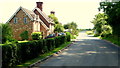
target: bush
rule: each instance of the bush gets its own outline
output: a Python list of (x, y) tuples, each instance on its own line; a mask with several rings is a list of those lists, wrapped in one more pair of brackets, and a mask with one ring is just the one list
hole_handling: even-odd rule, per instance
[(17, 60), (18, 62), (17, 57), (17, 46), (14, 44), (6, 44), (2, 46), (2, 67), (5, 68), (11, 67), (17, 64), (18, 63)]
[(71, 33), (70, 32), (66, 32), (67, 40), (69, 42), (71, 38)]
[(33, 32), (32, 35), (32, 39), (34, 40), (38, 40), (42, 38), (42, 36), (41, 32)]
[(22, 39), (23, 40), (28, 40), (29, 39), (28, 32), (29, 31), (25, 31), (21, 33), (20, 36)]
[(41, 54), (45, 53), (54, 49), (57, 47), (58, 47), (62, 44), (64, 44), (64, 43), (69, 41), (70, 39), (68, 35), (66, 36), (60, 36), (52, 38), (37, 40), (30, 41), (26, 42), (11, 44), (8, 44), (2, 45), (2, 58), (3, 56), (2, 60), (3, 58), (2, 65), (3, 63), (2, 67), (4, 68), (8, 68), (12, 66), (14, 66), (18, 64), (23, 63), (40, 55)]
[[(0, 29), (1, 27), (0, 34), (0, 40), (2, 37), (2, 43), (5, 43), (7, 40), (9, 42), (12, 38), (12, 30), (10, 26), (8, 25), (10, 24), (0, 24)], [(2, 33), (1, 34), (1, 32), (2, 32)]]
[(54, 49), (55, 47), (55, 42), (54, 38), (48, 38), (47, 40), (46, 38), (46, 43), (49, 51)]

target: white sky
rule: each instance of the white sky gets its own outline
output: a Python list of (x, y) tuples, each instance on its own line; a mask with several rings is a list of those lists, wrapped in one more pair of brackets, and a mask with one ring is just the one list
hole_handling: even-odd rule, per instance
[(73, 21), (77, 23), (79, 29), (80, 28), (91, 28), (94, 26), (92, 25), (94, 24), (90, 23), (96, 14), (98, 14), (98, 9), (97, 9), (99, 6), (99, 0), (0, 0), (0, 9), (1, 7), (0, 14), (0, 23), (4, 23), (7, 22), (10, 17), (14, 14), (17, 9), (21, 6), (30, 10), (33, 10), (36, 6), (36, 2), (38, 1), (42, 1), (43, 3), (43, 11), (48, 15), (49, 15), (51, 10), (55, 11), (55, 14), (56, 16), (62, 24), (65, 24)]

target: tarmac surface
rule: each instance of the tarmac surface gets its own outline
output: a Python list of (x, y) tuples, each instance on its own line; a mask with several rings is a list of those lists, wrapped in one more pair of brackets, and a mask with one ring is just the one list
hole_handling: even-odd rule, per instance
[(57, 68), (55, 67), (60, 68), (76, 68), (74, 67), (79, 68), (119, 68), (120, 62), (119, 63), (120, 59), (119, 60), (120, 56), (120, 48), (109, 42), (107, 42), (96, 37), (95, 37), (88, 35), (84, 32), (80, 32), (79, 35), (75, 41), (69, 48), (65, 49), (62, 53), (58, 54), (58, 56), (54, 56), (43, 62), (39, 64), (35, 65), (36, 67), (45, 68)]

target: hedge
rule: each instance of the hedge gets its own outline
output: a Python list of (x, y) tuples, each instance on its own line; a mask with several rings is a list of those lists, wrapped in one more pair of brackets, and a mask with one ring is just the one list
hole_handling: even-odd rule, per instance
[(69, 38), (70, 40), (69, 36), (59, 36), (57, 37), (52, 38), (37, 40), (31, 41), (22, 43), (10, 44), (8, 44), (2, 45), (2, 68), (5, 68), (12, 67), (18, 64), (26, 62), (26, 61), (34, 58), (42, 54), (52, 50), (60, 46), (60, 45), (65, 43), (66, 41), (67, 43)]

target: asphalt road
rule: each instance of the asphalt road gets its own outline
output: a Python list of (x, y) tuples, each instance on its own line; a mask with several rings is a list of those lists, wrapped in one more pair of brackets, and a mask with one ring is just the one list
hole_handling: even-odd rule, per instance
[(116, 67), (120, 65), (119, 61), (120, 55), (119, 53), (120, 49), (119, 47), (117, 47), (114, 45), (108, 42), (101, 40), (96, 37), (93, 37), (89, 35), (90, 36), (86, 35), (86, 33), (85, 32), (81, 32), (73, 44), (67, 49), (61, 53), (57, 56), (52, 57), (49, 59), (41, 63), (36, 65), (38, 67), (48, 67), (52, 66), (54, 67), (56, 66), (64, 68), (75, 66), (77, 66), (78, 68), (78, 66), (82, 68), (82, 67), (91, 68), (104, 68), (102, 67), (107, 68), (118, 68), (120, 67)]

